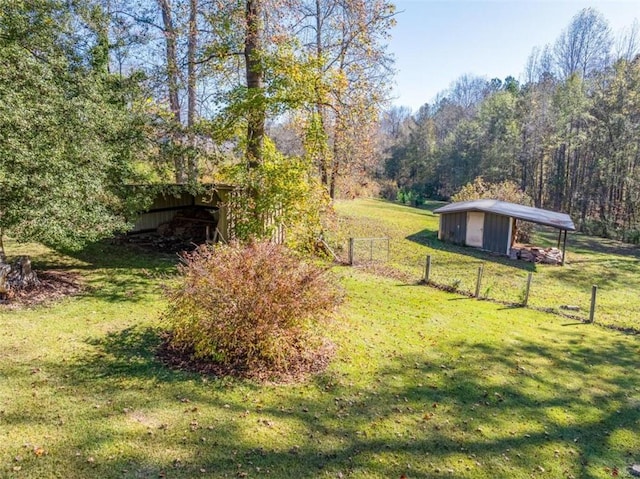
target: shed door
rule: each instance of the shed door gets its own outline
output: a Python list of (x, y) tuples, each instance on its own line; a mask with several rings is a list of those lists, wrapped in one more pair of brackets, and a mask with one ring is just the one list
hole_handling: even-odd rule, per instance
[(508, 254), (510, 243), (510, 218), (507, 216), (499, 215), (491, 213), (486, 213), (484, 217), (483, 249), (500, 254)]
[(467, 222), (466, 218), (467, 214), (466, 212), (454, 212), (456, 213), (442, 214), (440, 220), (440, 233), (439, 237), (441, 240), (463, 245), (465, 244), (466, 234), (466, 228)]
[(483, 245), (484, 217), (484, 212), (467, 212), (466, 245), (481, 248)]

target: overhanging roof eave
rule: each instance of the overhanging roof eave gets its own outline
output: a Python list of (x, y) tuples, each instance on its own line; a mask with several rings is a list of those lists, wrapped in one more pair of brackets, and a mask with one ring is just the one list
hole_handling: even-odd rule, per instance
[(565, 231), (575, 231), (576, 229), (569, 215), (548, 210), (496, 200), (481, 199), (448, 204), (433, 211), (437, 214), (449, 214), (459, 212), (479, 212), (496, 214), (529, 222), (546, 226)]
[(577, 229), (573, 226), (569, 227), (568, 225), (562, 225), (554, 224), (550, 222), (546, 222), (532, 219), (524, 217), (513, 215), (509, 215), (510, 217), (524, 221), (550, 227), (561, 230), (566, 231), (574, 231)]

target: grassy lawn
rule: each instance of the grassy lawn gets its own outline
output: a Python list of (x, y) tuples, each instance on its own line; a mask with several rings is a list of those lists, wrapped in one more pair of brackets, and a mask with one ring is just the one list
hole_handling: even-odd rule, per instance
[[(385, 236), (391, 238), (390, 263), (416, 281), (423, 277), (426, 254), (432, 256), (431, 280), (445, 286), (459, 285), (459, 290), (475, 293), (478, 265), (484, 265), (484, 273), (480, 291), (481, 296), (512, 303), (520, 303), (523, 297), (528, 272), (534, 273), (528, 304), (533, 307), (561, 311), (562, 305), (577, 306), (581, 309), (571, 314), (588, 319), (592, 285), (598, 285), (596, 322), (622, 328), (640, 329), (640, 248), (613, 241), (590, 237), (575, 233), (569, 235), (566, 266), (562, 267), (514, 261), (485, 253), (475, 249), (443, 243), (437, 239), (438, 217), (431, 212), (443, 203), (431, 202), (421, 209), (408, 207), (379, 200), (359, 200), (337, 203), (341, 226), (340, 235), (332, 240), (344, 250), (349, 236), (362, 237), (376, 237)], [(533, 243), (543, 246), (556, 246), (557, 233), (550, 231), (538, 231)], [(361, 256), (369, 259), (368, 244), (363, 242)]]
[[(326, 372), (300, 385), (260, 385), (246, 381), (210, 378), (167, 369), (154, 356), (162, 325), (158, 317), (164, 305), (162, 286), (173, 278), (175, 258), (135, 254), (114, 246), (95, 245), (73, 258), (28, 245), (37, 268), (58, 267), (78, 271), (90, 288), (83, 294), (49, 306), (17, 311), (0, 311), (0, 477), (33, 478), (191, 478), (195, 477), (354, 478), (531, 478), (594, 478), (627, 477), (626, 466), (640, 462), (640, 382), (638, 337), (535, 311), (480, 301), (345, 267), (335, 269), (348, 297), (337, 322), (327, 333), (338, 346), (336, 357)], [(339, 205), (348, 236), (357, 228), (370, 233), (369, 214), (381, 221), (377, 236), (395, 231), (391, 262), (417, 277), (427, 246), (431, 213), (372, 200)], [(426, 237), (425, 241), (403, 240), (413, 234)], [(436, 250), (436, 254), (448, 254), (454, 263), (454, 251)], [(18, 247), (10, 244), (8, 254), (18, 254)]]

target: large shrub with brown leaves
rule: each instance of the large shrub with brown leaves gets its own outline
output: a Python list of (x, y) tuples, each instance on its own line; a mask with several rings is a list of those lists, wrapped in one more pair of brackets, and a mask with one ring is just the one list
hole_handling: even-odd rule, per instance
[(181, 284), (171, 295), (170, 306), (165, 316), (170, 328), (168, 347), (170, 353), (196, 365), (197, 369), (207, 369), (208, 364), (215, 373), (260, 377), (270, 377), (319, 369), (326, 360), (324, 344), (318, 332), (318, 325), (328, 320), (338, 301), (338, 294), (325, 269), (310, 261), (306, 261), (283, 246), (264, 242), (253, 242), (246, 245), (237, 244), (202, 247), (192, 253), (185, 254), (181, 270), (183, 277)]
[[(533, 206), (533, 201), (531, 197), (523, 191), (520, 188), (515, 182), (507, 180), (497, 183), (485, 182), (482, 177), (476, 177), (474, 181), (463, 186), (460, 191), (451, 197), (451, 200), (457, 202), (481, 199), (493, 199), (528, 206)], [(516, 234), (516, 241), (521, 242), (528, 243), (531, 239), (534, 224), (518, 220)]]

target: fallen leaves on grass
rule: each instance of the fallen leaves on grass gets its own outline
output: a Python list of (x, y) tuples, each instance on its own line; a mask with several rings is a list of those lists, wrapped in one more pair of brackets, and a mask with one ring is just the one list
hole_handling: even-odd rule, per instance
[(47, 270), (43, 271), (38, 271), (39, 285), (31, 288), (10, 291), (7, 304), (0, 303), (0, 307), (8, 309), (19, 309), (48, 303), (62, 299), (68, 296), (76, 295), (83, 291), (84, 287), (80, 280), (80, 275), (74, 272), (57, 270)]
[(37, 446), (35, 446), (33, 450), (34, 455), (38, 457), (44, 456), (47, 453), (45, 449), (41, 447)]

